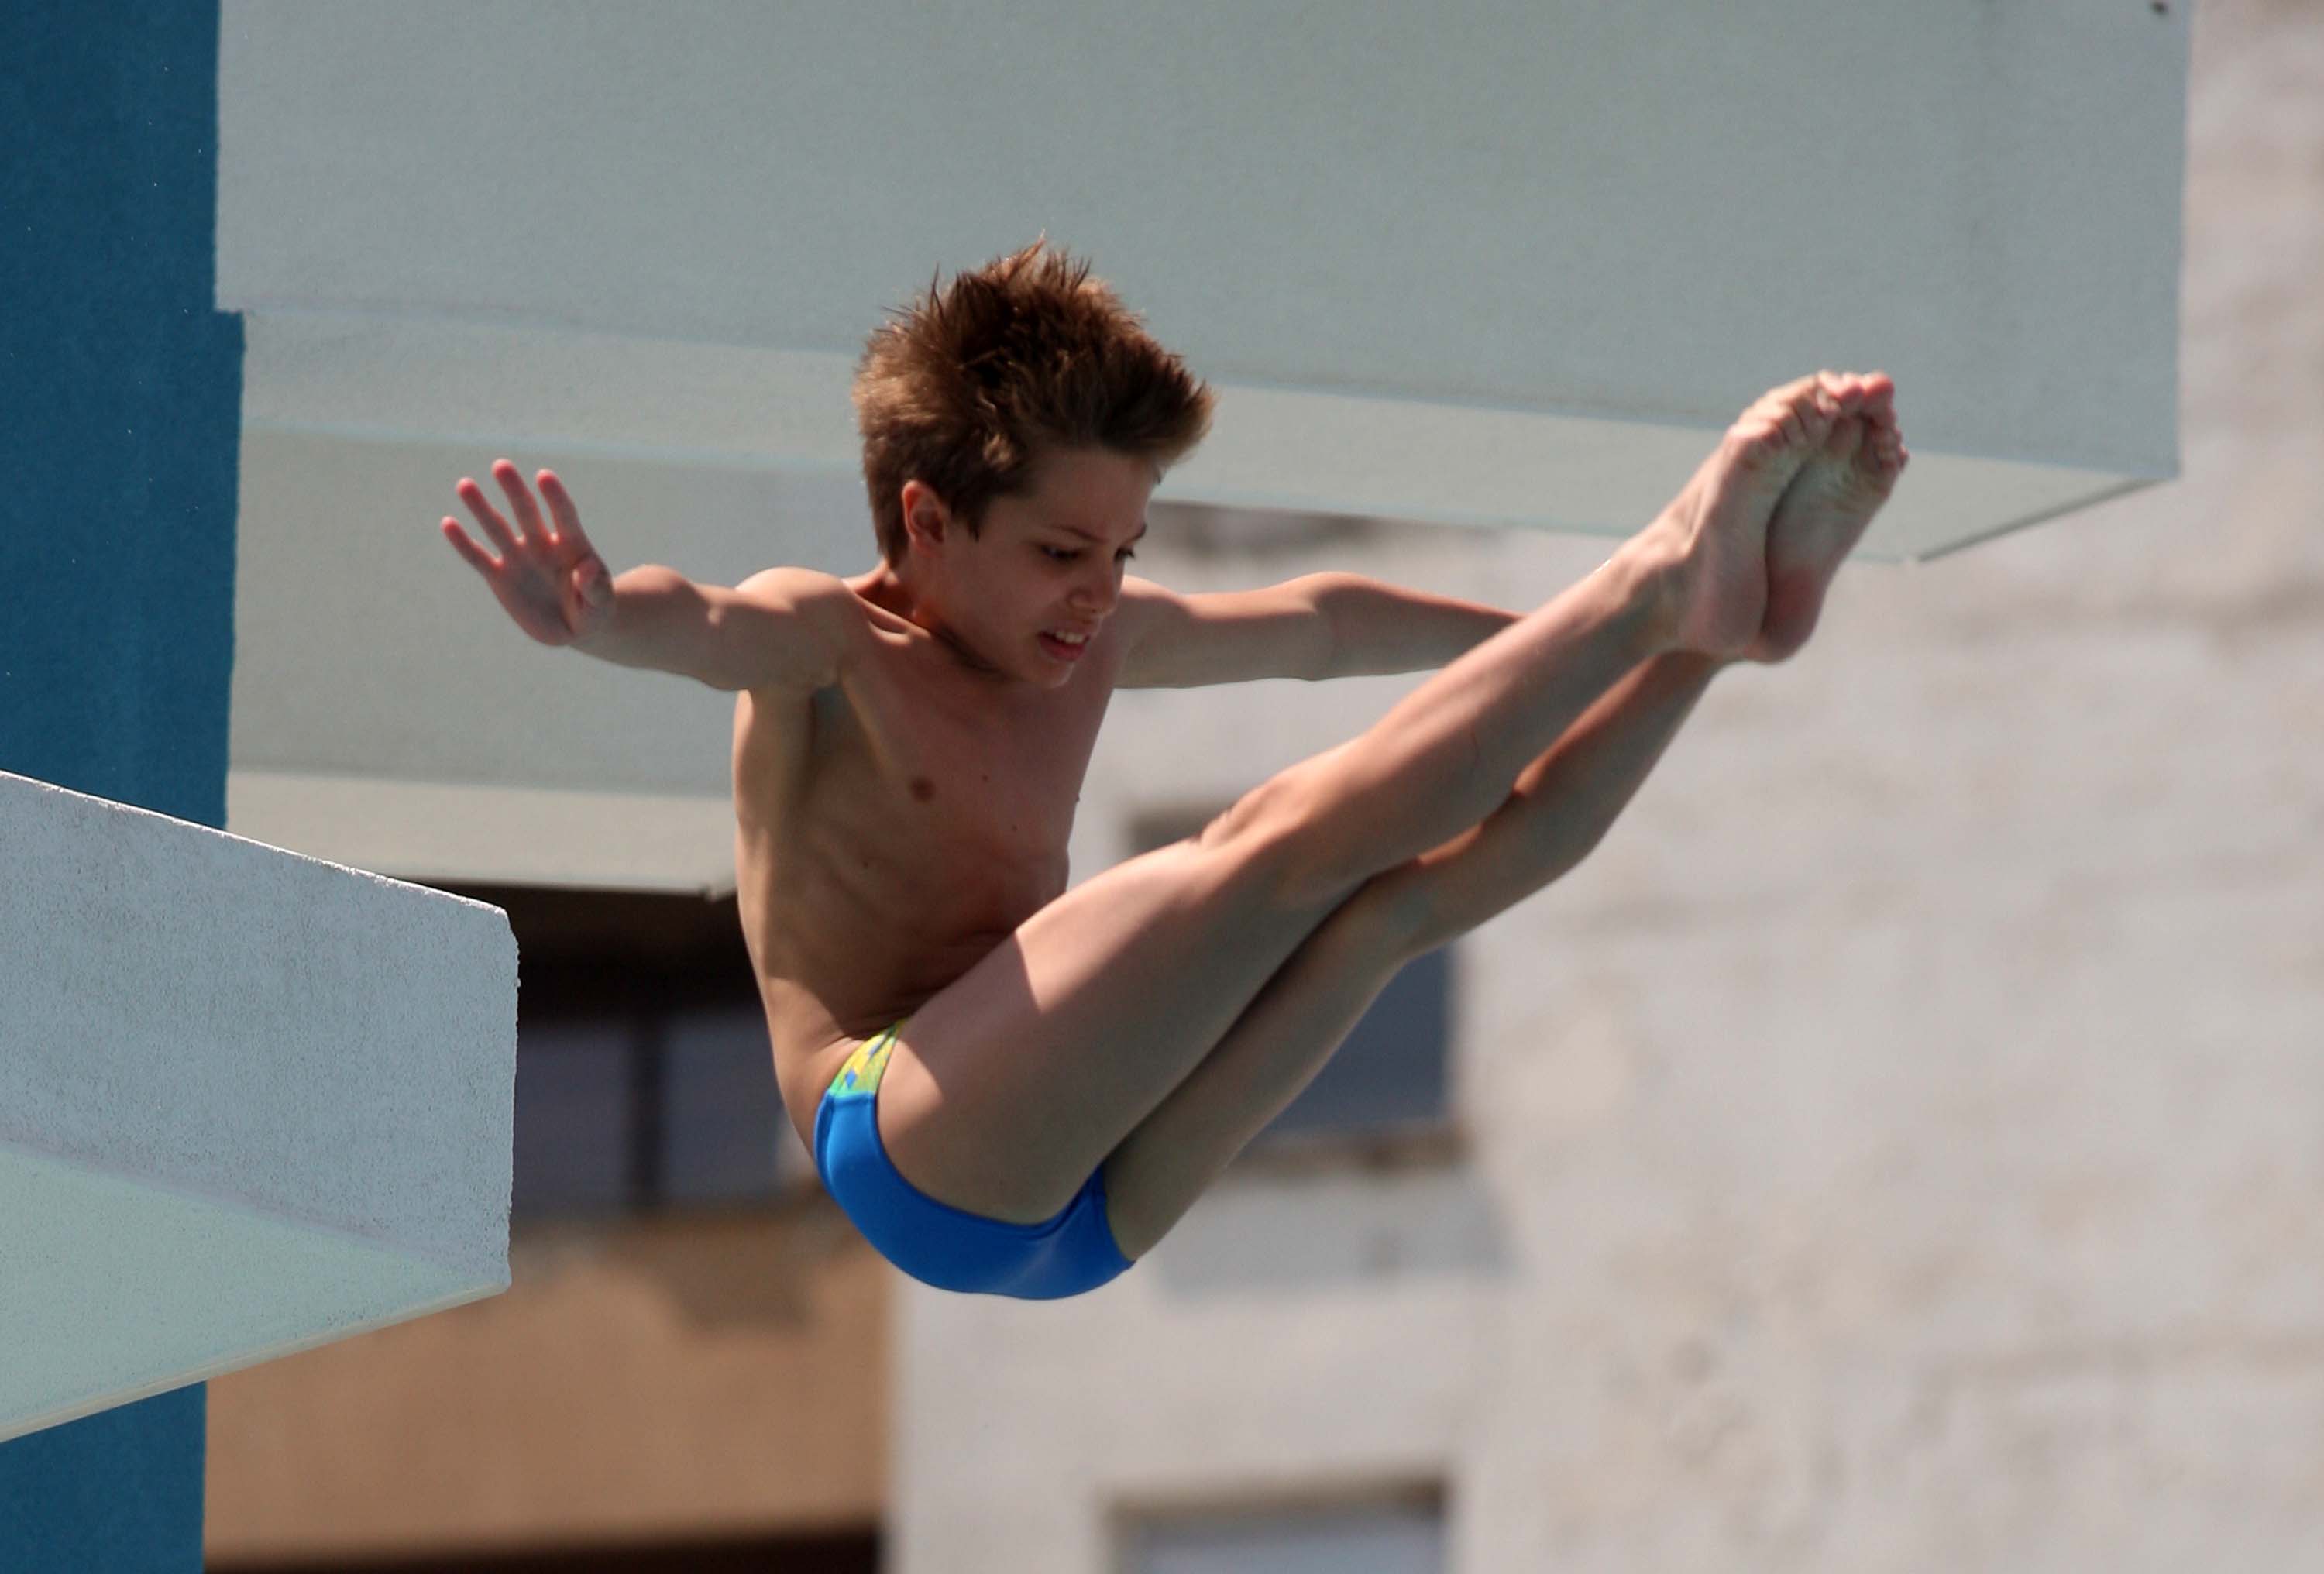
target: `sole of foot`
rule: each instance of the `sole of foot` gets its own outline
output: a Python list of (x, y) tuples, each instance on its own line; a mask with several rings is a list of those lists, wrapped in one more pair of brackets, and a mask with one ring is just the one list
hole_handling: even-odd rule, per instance
[(1812, 457), (1827, 443), (1840, 413), (1817, 374), (1774, 389), (1749, 406), (1723, 436), (1719, 445), (1647, 532), (1673, 566), (1678, 608), (1675, 639), (1678, 648), (1723, 657), (1739, 656), (1758, 637), (1766, 618), (1769, 584), (1766, 563), (1767, 528), (1779, 502)]
[(1894, 382), (1877, 371), (1870, 375), (1822, 373), (1821, 393), (1836, 416), (1826, 437), (1797, 472), (1775, 509), (1766, 535), (1767, 602), (1763, 625), (1745, 658), (1768, 662), (1785, 660), (1805, 644), (1817, 624), (1831, 581), (1893, 491), (1909, 459), (1893, 407)]

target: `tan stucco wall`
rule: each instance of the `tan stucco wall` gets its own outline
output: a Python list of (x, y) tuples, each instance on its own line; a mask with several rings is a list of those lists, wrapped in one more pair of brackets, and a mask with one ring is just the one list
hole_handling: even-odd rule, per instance
[(210, 1385), (206, 1552), (215, 1561), (609, 1543), (875, 1526), (887, 1496), (891, 1350), (888, 1270), (818, 1192), (763, 1213), (521, 1231), (511, 1246), (512, 1290), (494, 1299), (219, 1378)]

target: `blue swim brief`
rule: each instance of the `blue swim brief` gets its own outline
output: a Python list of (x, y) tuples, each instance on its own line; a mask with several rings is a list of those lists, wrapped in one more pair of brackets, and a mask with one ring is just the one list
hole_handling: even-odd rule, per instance
[(875, 1099), (895, 1040), (903, 1021), (859, 1046), (838, 1072), (817, 1106), (815, 1161), (827, 1192), (875, 1249), (904, 1273), (937, 1289), (1040, 1300), (1071, 1297), (1102, 1285), (1132, 1266), (1121, 1253), (1107, 1222), (1102, 1164), (1059, 1214), (1040, 1224), (1020, 1225), (963, 1211), (929, 1197), (905, 1180), (890, 1163), (878, 1132)]

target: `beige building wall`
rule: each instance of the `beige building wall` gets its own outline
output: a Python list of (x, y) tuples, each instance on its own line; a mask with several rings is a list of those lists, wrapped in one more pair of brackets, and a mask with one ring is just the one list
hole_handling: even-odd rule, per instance
[[(900, 1290), (894, 1574), (1130, 1574), (1124, 1516), (1442, 1493), (1445, 1569), (2292, 1569), (2324, 1558), (2324, 13), (2289, 1), (2221, 0), (2197, 19), (2183, 354), (2184, 481), (1916, 569), (1851, 568), (1812, 646), (1790, 665), (1724, 676), (1609, 841), (1570, 879), (1462, 943), (1452, 1157), (1317, 1174), (1246, 1164), (1130, 1275), (1083, 1300), (1039, 1305)], [(1083, 803), (1077, 876), (1122, 857), (1121, 829), (1143, 807), (1233, 794), (1369, 723), (1419, 678), (1120, 696)], [(1505, 606), (1547, 597), (1601, 560), (1601, 542), (1428, 529), (1331, 538), (1268, 557), (1190, 556), (1158, 519), (1143, 565), (1184, 589), (1345, 567)], [(1883, 128), (1856, 126), (1863, 179), (1881, 179)], [(1893, 365), (1909, 436), (1913, 368)]]
[(892, 1350), (888, 1269), (813, 1184), (771, 1208), (718, 1215), (517, 1229), (511, 1242), (512, 1290), (491, 1300), (221, 1377), (210, 1385), (205, 1556), (215, 1566), (615, 1547), (856, 1530), (878, 1525), (886, 1507)]

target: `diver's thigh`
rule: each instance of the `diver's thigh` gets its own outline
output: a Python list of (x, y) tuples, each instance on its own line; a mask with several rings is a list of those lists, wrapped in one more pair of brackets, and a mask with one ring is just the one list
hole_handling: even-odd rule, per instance
[(1122, 863), (1062, 894), (912, 1015), (899, 1036), (877, 1097), (878, 1130), (893, 1164), (913, 1185), (953, 1207), (1015, 1223), (1041, 1222), (1068, 1203), (1107, 1155), (1179, 1084), (1225, 1035), (1273, 974), (1335, 907), (1336, 899), (1288, 897), (1281, 866), (1258, 837), (1184, 841)]

